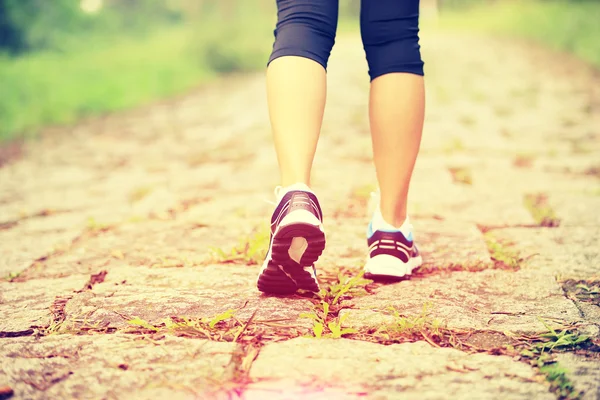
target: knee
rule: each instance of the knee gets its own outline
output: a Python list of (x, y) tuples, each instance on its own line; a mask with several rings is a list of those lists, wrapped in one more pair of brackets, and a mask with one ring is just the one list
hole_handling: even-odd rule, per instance
[[(275, 41), (269, 63), (276, 58), (283, 56), (297, 56), (309, 58), (317, 62), (326, 68), (331, 51), (334, 44), (337, 24), (337, 9), (326, 5), (320, 9), (314, 7), (314, 1), (282, 0), (278, 0), (278, 20), (274, 34)], [(323, 2), (323, 4), (330, 4), (335, 2)]]
[(396, 72), (410, 73), (420, 75), (424, 74), (423, 68), (424, 64), (421, 57), (419, 41), (418, 8), (411, 13), (401, 13), (396, 16), (393, 12), (386, 16), (366, 14), (361, 15), (361, 34), (369, 68), (369, 74), (372, 80), (379, 76), (389, 73)]

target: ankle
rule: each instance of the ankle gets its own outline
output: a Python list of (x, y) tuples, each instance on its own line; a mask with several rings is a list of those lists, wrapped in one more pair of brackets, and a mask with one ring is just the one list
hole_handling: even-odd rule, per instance
[(407, 221), (408, 217), (407, 213), (401, 214), (389, 214), (387, 215), (382, 213), (382, 219), (387, 223), (392, 226), (399, 228), (400, 227)]
[(405, 214), (403, 218), (394, 216), (399, 219), (393, 219), (394, 223), (392, 223), (384, 217), (382, 213), (380, 208), (377, 208), (374, 213), (372, 220), (372, 226), (371, 224), (373, 230), (384, 230), (401, 231), (407, 238), (412, 232), (412, 226), (410, 222), (409, 217)]
[(307, 173), (302, 171), (296, 171), (291, 173), (288, 171), (284, 172), (281, 172), (280, 181), (282, 187), (286, 187), (298, 184), (303, 184), (310, 187), (310, 172)]
[(280, 201), (285, 195), (287, 193), (291, 191), (302, 191), (309, 192), (313, 193), (312, 189), (306, 184), (301, 182), (297, 182), (286, 186), (280, 186), (276, 188), (275, 193), (277, 197), (278, 201)]
[(294, 183), (280, 186), (282, 192), (292, 191), (293, 190), (312, 191), (312, 190), (308, 184), (303, 182), (296, 182)]
[(398, 209), (382, 207), (381, 205), (377, 208), (377, 212), (379, 212), (383, 220), (390, 225), (396, 227), (401, 227), (405, 223), (408, 218), (406, 207)]

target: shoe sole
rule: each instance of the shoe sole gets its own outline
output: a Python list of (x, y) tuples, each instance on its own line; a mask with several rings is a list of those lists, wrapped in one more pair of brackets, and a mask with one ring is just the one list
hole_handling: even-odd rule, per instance
[(413, 270), (421, 266), (422, 264), (422, 257), (420, 256), (411, 258), (407, 263), (405, 263), (398, 259), (391, 260), (389, 259), (382, 259), (381, 256), (376, 256), (372, 259), (369, 259), (365, 267), (364, 277), (368, 279), (394, 281), (405, 279), (411, 275)]
[[(307, 223), (294, 223), (282, 227), (274, 234), (270, 248), (270, 256), (259, 275), (257, 286), (260, 292), (276, 294), (292, 294), (299, 290), (304, 290), (312, 292), (319, 292), (318, 282), (312, 272), (312, 267), (308, 270), (302, 266), (312, 266), (321, 255), (325, 247), (325, 235), (320, 226)], [(292, 259), (290, 252), (294, 238), (304, 238), (306, 242), (304, 250), (299, 263)]]

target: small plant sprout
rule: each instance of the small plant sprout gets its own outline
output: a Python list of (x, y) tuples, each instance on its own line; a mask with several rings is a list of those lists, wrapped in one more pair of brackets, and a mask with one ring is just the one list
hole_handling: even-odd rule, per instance
[(231, 249), (227, 251), (220, 248), (211, 248), (212, 257), (211, 261), (222, 263), (241, 263), (250, 265), (262, 263), (266, 255), (266, 249), (268, 248), (270, 233), (268, 229), (255, 229), (253, 233), (247, 237), (240, 239), (239, 243)]

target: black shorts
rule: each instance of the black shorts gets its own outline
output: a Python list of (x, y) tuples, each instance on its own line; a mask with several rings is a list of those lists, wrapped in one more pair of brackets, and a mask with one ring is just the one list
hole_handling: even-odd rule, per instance
[[(421, 58), (419, 40), (419, 0), (362, 0), (360, 16), (361, 35), (368, 64), (371, 80), (388, 73), (401, 72), (423, 75), (423, 62)], [(338, 0), (277, 0), (278, 20), (275, 31), (275, 41), (269, 62), (281, 56), (300, 56), (314, 60), (326, 68), (331, 50), (334, 44), (338, 17)]]

